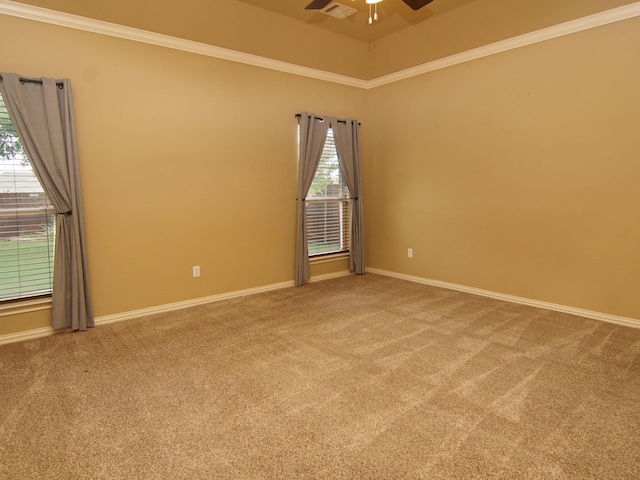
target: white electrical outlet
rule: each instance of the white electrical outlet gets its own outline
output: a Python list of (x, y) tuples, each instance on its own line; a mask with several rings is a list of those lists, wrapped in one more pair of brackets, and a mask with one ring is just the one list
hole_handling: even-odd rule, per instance
[(413, 250), (412, 248), (408, 248), (408, 258), (412, 258), (413, 256)]
[(194, 279), (195, 278), (200, 276), (200, 266), (193, 266), (192, 270)]

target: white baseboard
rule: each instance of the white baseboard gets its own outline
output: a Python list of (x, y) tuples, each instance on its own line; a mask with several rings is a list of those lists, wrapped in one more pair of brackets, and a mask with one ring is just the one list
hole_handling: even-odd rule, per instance
[[(156, 306), (104, 316), (96, 317), (94, 320), (96, 326), (109, 324), (155, 314), (169, 312), (228, 299), (261, 293), (295, 286), (293, 281), (286, 281), (273, 284), (230, 292), (178, 302)], [(41, 328), (28, 330), (10, 334), (0, 335), (0, 345), (8, 343), (12, 343), (56, 334), (70, 331), (70, 329), (63, 329), (57, 330), (50, 327), (43, 327)], [(344, 276), (352, 274), (348, 271), (338, 272), (315, 276), (311, 277), (310, 282), (316, 282)]]
[[(295, 286), (292, 280), (283, 282), (225, 293), (157, 306), (105, 316), (95, 317), (95, 325), (98, 326), (160, 313), (164, 313), (234, 298), (287, 288)], [(309, 282), (316, 282), (344, 276), (351, 273), (347, 271), (333, 273), (315, 276), (310, 278)]]
[[(373, 268), (367, 268), (367, 272), (391, 277), (437, 287), (449, 289), (519, 304), (561, 312), (630, 327), (640, 328), (640, 320), (631, 318), (618, 316), (520, 297), (499, 293), (461, 285)], [(95, 317), (95, 325), (99, 326), (155, 314), (169, 312), (214, 302), (286, 288), (295, 286), (293, 281), (286, 281), (273, 284), (188, 300), (99, 317)], [(70, 331), (69, 329), (56, 330), (51, 327), (44, 327), (10, 334), (0, 335), (0, 345), (42, 337)], [(310, 279), (310, 283), (351, 275), (353, 274), (347, 270), (338, 272), (315, 276)]]
[(546, 309), (620, 325), (629, 327), (640, 328), (640, 319), (636, 319), (608, 314), (551, 303), (476, 288), (405, 274), (398, 273), (376, 268), (366, 268), (368, 272), (437, 287), (454, 290), (523, 305)]
[(68, 329), (63, 329), (57, 330), (50, 327), (41, 327), (43, 328), (32, 329), (24, 331), (8, 334), (0, 335), (0, 345), (5, 344), (19, 342), (46, 336), (50, 336), (55, 334), (65, 332), (70, 330)]
[(345, 271), (342, 271), (331, 273), (321, 275), (313, 276), (310, 278), (309, 283), (312, 283), (331, 279), (336, 278), (352, 275), (354, 275), (355, 274), (347, 270), (343, 270)]
[(294, 286), (293, 281), (287, 281), (263, 286), (235, 291), (173, 303), (160, 305), (151, 307), (104, 316), (96, 317), (94, 321), (96, 326), (109, 324), (155, 314), (164, 313), (192, 307), (228, 299), (276, 290)]

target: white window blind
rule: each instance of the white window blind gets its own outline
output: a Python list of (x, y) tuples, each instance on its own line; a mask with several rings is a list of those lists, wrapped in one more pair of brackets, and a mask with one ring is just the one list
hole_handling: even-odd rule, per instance
[(52, 286), (55, 230), (55, 213), (31, 167), (17, 136), (3, 100), (0, 95), (0, 301), (12, 300), (50, 294)]
[(310, 257), (319, 255), (349, 251), (349, 217), (350, 213), (348, 189), (340, 171), (333, 133), (332, 129), (329, 129), (319, 165), (305, 202), (307, 225), (307, 231), (308, 249)]

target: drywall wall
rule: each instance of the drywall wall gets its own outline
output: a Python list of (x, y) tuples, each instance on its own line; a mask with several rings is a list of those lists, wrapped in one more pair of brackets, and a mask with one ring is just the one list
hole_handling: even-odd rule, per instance
[[(640, 78), (640, 19), (633, 19), (473, 61), (372, 90), (370, 94), (375, 103), (370, 121), (371, 156), (364, 180), (367, 191), (368, 265), (375, 268), (609, 314), (640, 319), (640, 189), (636, 183), (640, 175), (640, 90), (637, 83)], [(413, 258), (407, 258), (407, 248), (413, 248)]]
[[(293, 278), (297, 160), (295, 114), (301, 110), (356, 119), (364, 111), (367, 91), (173, 50), (0, 15), (0, 55), (3, 70), (30, 76), (66, 77), (72, 80), (84, 205), (90, 282), (96, 317), (288, 281)], [(23, 329), (20, 315), (0, 317), (0, 335)], [(48, 325), (47, 311), (40, 314), (42, 325), (30, 318), (29, 328)], [(193, 265), (200, 265), (202, 277), (192, 278)], [(346, 264), (343, 259), (332, 270), (343, 270)], [(322, 274), (333, 271), (323, 263)]]
[[(295, 148), (293, 112), (305, 110), (363, 119), (363, 150), (365, 182), (365, 230), (368, 266), (609, 314), (640, 318), (636, 289), (639, 283), (637, 163), (638, 132), (638, 18), (492, 56), (368, 91), (351, 88), (116, 39), (0, 16), (0, 48), (3, 69), (31, 76), (72, 77), (76, 103), (92, 285), (97, 315), (102, 316), (290, 280), (292, 273), (293, 225), (295, 186)], [(47, 311), (0, 318), (0, 334), (48, 325)], [(317, 274), (330, 274), (345, 268), (345, 261), (317, 266)], [(195, 281), (190, 277), (192, 264), (200, 264), (203, 276)], [(406, 258), (406, 248), (414, 248), (414, 259)]]

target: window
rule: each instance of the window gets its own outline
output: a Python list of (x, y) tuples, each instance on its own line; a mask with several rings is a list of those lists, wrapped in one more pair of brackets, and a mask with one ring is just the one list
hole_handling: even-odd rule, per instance
[(20, 143), (1, 96), (0, 97), (0, 301), (12, 300), (51, 294), (53, 273), (55, 226), (55, 216), (54, 211), (32, 169), (28, 159)]
[(350, 212), (348, 190), (341, 173), (332, 129), (329, 129), (320, 162), (309, 191), (305, 200), (307, 227), (307, 236), (309, 256), (312, 257), (325, 254), (347, 252), (349, 251), (349, 218)]

